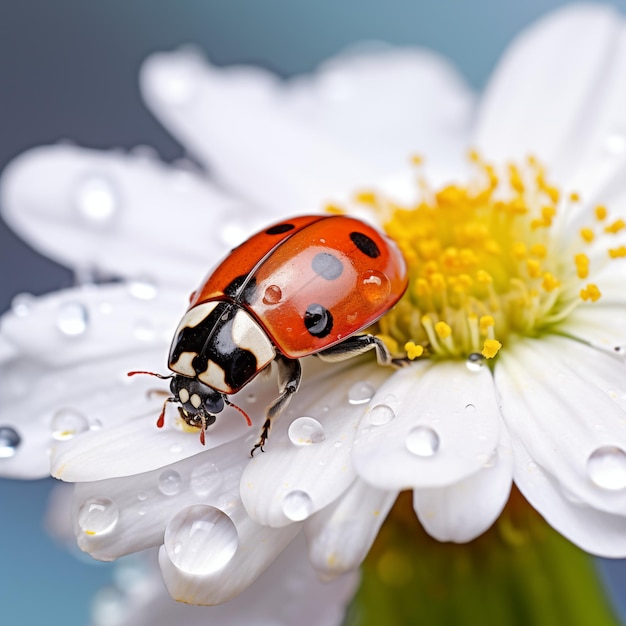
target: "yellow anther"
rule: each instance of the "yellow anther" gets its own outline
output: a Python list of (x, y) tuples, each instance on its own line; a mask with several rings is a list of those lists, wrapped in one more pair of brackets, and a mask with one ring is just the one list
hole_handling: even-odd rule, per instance
[(514, 242), (512, 246), (511, 251), (514, 257), (520, 260), (527, 256), (527, 247), (525, 243), (521, 242)]
[(477, 282), (481, 284), (493, 284), (493, 278), (490, 273), (482, 269), (478, 269), (475, 277)]
[(571, 192), (569, 196), (570, 201), (575, 203), (580, 201), (580, 196), (578, 192)]
[(540, 258), (545, 258), (547, 254), (547, 250), (545, 245), (541, 243), (533, 244), (530, 250), (531, 255)]
[(535, 259), (527, 259), (526, 264), (529, 277), (534, 278), (539, 278), (541, 275), (541, 266), (540, 262)]
[(620, 246), (616, 248), (611, 248), (608, 250), (610, 258), (621, 258), (626, 257), (626, 246)]
[(498, 340), (492, 339), (486, 339), (483, 344), (483, 348), (481, 354), (486, 358), (494, 358), (501, 348), (502, 344)]
[(411, 361), (423, 355), (424, 349), (422, 345), (416, 344), (412, 341), (408, 341), (404, 346), (407, 356)]
[(476, 163), (480, 163), (481, 160), (478, 151), (474, 149), (470, 149), (467, 153), (467, 156), (470, 161)]
[(378, 206), (378, 199), (377, 194), (373, 191), (369, 190), (364, 190), (356, 193), (354, 199), (357, 203), (374, 206)]
[(479, 327), (482, 334), (487, 334), (488, 330), (495, 326), (495, 321), (493, 317), (489, 315), (485, 315), (480, 317), (479, 323)]
[(581, 236), (581, 237), (586, 243), (590, 243), (594, 240), (595, 236), (594, 232), (591, 228), (587, 227), (582, 227), (579, 232)]
[(580, 296), (583, 301), (590, 301), (595, 302), (601, 297), (601, 293), (596, 284), (590, 283), (584, 288), (580, 290)]
[(453, 185), (451, 185), (444, 188), (435, 195), (438, 206), (447, 206), (456, 205), (466, 198), (466, 192), (462, 189)]
[(509, 164), (509, 182), (513, 190), (521, 195), (523, 193), (525, 188), (523, 180), (519, 170), (514, 164)]
[(548, 196), (553, 203), (556, 204), (558, 203), (560, 197), (560, 193), (558, 189), (554, 187), (550, 186), (545, 186), (544, 191)]
[(443, 339), (449, 338), (452, 333), (452, 329), (446, 322), (440, 321), (435, 324), (435, 331), (440, 338)]
[(602, 205), (600, 205), (595, 208), (594, 212), (596, 217), (598, 221), (602, 221), (606, 218), (608, 213), (606, 207)]
[(439, 273), (433, 273), (430, 277), (430, 284), (433, 290), (440, 292), (445, 290), (446, 286), (446, 280), (443, 274)]
[(613, 234), (617, 233), (626, 227), (626, 224), (622, 218), (618, 219), (608, 226), (605, 227), (604, 230), (606, 233)]
[(342, 215), (346, 213), (345, 209), (337, 205), (330, 203), (324, 207), (325, 212), (338, 215)]
[(410, 160), (411, 164), (418, 166), (423, 164), (424, 160), (422, 156), (417, 154), (413, 154), (412, 156), (411, 154)]
[(577, 272), (577, 276), (582, 279), (586, 278), (589, 273), (589, 259), (587, 255), (583, 253), (575, 254), (574, 260), (576, 265)]
[(429, 284), (427, 280), (423, 278), (418, 278), (415, 283), (415, 292), (417, 296), (425, 296), (431, 294), (431, 289)]
[(560, 282), (556, 279), (552, 273), (546, 272), (543, 276), (542, 287), (544, 290), (549, 292), (552, 291), (560, 286)]

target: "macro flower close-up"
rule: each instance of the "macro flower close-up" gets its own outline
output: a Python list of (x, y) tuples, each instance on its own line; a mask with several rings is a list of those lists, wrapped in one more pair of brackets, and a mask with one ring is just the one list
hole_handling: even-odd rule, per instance
[[(253, 65), (218, 67), (194, 48), (152, 54), (140, 70), (140, 89), (148, 109), (185, 148), (188, 159), (168, 165), (149, 150), (99, 150), (63, 143), (33, 148), (13, 159), (0, 178), (1, 213), (9, 226), (36, 250), (75, 271), (77, 286), (39, 296), (19, 295), (0, 323), (0, 475), (11, 478), (56, 478), (73, 485), (72, 524), (79, 549), (104, 562), (156, 547), (160, 572), (170, 597), (187, 604), (241, 606), (241, 623), (303, 623), (278, 590), (299, 597), (302, 612), (326, 605), (327, 615), (309, 623), (338, 623), (359, 582), (356, 573), (367, 558), (374, 564), (362, 574), (362, 591), (373, 572), (393, 588), (430, 579), (403, 551), (414, 517), (433, 542), (478, 545), (497, 530), (512, 546), (532, 541), (524, 520), (593, 556), (626, 557), (626, 145), (626, 21), (614, 8), (572, 4), (537, 21), (510, 44), (482, 94), (476, 96), (448, 61), (422, 47), (358, 46), (325, 62), (313, 73), (284, 79)], [(201, 405), (179, 372), (193, 369), (179, 344), (207, 346), (200, 329), (214, 309), (202, 299), (202, 287), (213, 274), (225, 301), (241, 305), (259, 324), (271, 355), (231, 393), (219, 393), (221, 405), (194, 424), (183, 406)], [(306, 244), (318, 252), (311, 265), (304, 251), (262, 282), (263, 265), (280, 246), (252, 246), (250, 236), (297, 238), (302, 215), (320, 215), (318, 234), (337, 242), (347, 216), (364, 222), (338, 245), (317, 237)], [(312, 348), (291, 360), (281, 337), (300, 323), (310, 344), (337, 329), (336, 346), (348, 346), (352, 337), (368, 333), (378, 349), (347, 354)], [(241, 373), (240, 352), (259, 350), (255, 332), (235, 316), (225, 370)], [(324, 302), (327, 292), (359, 304), (351, 314), (318, 303), (295, 315), (285, 304), (293, 291)], [(404, 260), (406, 292), (380, 263), (387, 252), (361, 231), (373, 227)], [(289, 393), (260, 450), (256, 449), (270, 404)], [(379, 313), (355, 332), (347, 330), (369, 305)], [(362, 254), (353, 266), (338, 260), (351, 241)], [(281, 605), (283, 612), (265, 622), (261, 607)], [(234, 297), (223, 275), (245, 279)], [(431, 564), (433, 547), (414, 552)], [(298, 389), (293, 374), (297, 362), (303, 367)], [(507, 565), (493, 565), (494, 581)]]

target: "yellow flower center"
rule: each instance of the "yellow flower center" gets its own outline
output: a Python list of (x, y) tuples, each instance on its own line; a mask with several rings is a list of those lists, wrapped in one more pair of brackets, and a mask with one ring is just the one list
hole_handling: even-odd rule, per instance
[[(534, 336), (553, 328), (583, 301), (596, 302), (601, 296), (598, 286), (588, 282), (591, 260), (584, 250), (600, 237), (616, 234), (626, 227), (622, 220), (610, 221), (606, 207), (598, 206), (575, 242), (564, 242), (562, 215), (581, 200), (576, 192), (564, 197), (561, 191), (547, 181), (544, 168), (533, 157), (521, 165), (510, 164), (500, 172), (474, 152), (470, 154), (474, 175), (467, 186), (449, 185), (437, 191), (431, 190), (421, 175), (421, 159), (412, 159), (419, 175), (420, 199), (412, 206), (400, 206), (370, 191), (357, 193), (356, 201), (373, 209), (383, 221), (385, 229), (402, 250), (409, 268), (409, 288), (396, 307), (379, 321), (374, 329), (395, 355), (413, 360), (422, 356), (462, 358), (479, 354), (488, 359), (493, 357), (517, 335)], [(626, 247), (608, 248), (607, 259), (626, 256)]]

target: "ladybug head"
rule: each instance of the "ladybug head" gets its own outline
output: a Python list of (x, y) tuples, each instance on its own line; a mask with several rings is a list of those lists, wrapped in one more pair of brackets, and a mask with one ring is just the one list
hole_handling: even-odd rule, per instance
[(215, 422), (217, 413), (221, 412), (224, 408), (226, 395), (206, 385), (199, 380), (179, 375), (174, 375), (169, 386), (175, 401), (180, 402), (179, 411), (181, 416), (187, 424), (204, 429)]

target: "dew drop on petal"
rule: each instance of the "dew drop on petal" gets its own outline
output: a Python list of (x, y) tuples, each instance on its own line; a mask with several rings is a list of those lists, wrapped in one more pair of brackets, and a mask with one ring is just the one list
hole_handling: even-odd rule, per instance
[(265, 290), (263, 297), (263, 303), (267, 305), (274, 305), (280, 303), (282, 296), (282, 291), (280, 287), (276, 285), (269, 285)]
[(475, 413), (476, 411), (477, 410), (475, 405), (470, 403), (465, 405), (465, 412), (468, 413)]
[(192, 471), (190, 478), (190, 485), (195, 494), (201, 497), (205, 496), (212, 492), (219, 490), (223, 482), (223, 477), (217, 465), (211, 462), (207, 462), (195, 467)]
[(364, 298), (371, 304), (376, 304), (384, 302), (390, 294), (391, 286), (389, 279), (385, 274), (377, 270), (367, 270), (361, 275), (359, 289)]
[(127, 285), (128, 292), (133, 297), (140, 300), (153, 300), (157, 295), (158, 291), (154, 282), (146, 278), (142, 278), (140, 279), (132, 280)]
[(589, 457), (587, 461), (587, 473), (592, 482), (603, 489), (612, 490), (620, 490), (626, 488), (626, 453), (621, 448), (613, 446), (603, 446), (596, 449)]
[(82, 304), (78, 302), (66, 302), (60, 305), (57, 315), (56, 321), (58, 329), (65, 335), (70, 336), (77, 336), (81, 335), (87, 330), (88, 324), (88, 313), (86, 307)]
[(75, 205), (81, 217), (90, 224), (95, 226), (99, 226), (107, 224), (114, 218), (119, 206), (119, 202), (117, 193), (110, 181), (103, 177), (99, 176), (90, 176), (79, 183), (75, 193)]
[(409, 451), (417, 456), (424, 457), (428, 457), (432, 456), (438, 451), (440, 444), (439, 436), (435, 430), (428, 426), (417, 426), (408, 433), (406, 440), (406, 446)]
[(118, 522), (119, 516), (119, 511), (117, 505), (111, 500), (107, 498), (92, 498), (85, 501), (81, 506), (79, 510), (77, 519), (79, 527), (86, 535), (101, 535), (112, 531)]
[(78, 434), (85, 432), (89, 429), (89, 424), (87, 418), (77, 410), (69, 408), (62, 408), (55, 412), (51, 419), (50, 426), (53, 438), (59, 441), (69, 440)]
[(366, 381), (359, 381), (351, 386), (348, 392), (348, 399), (349, 403), (354, 405), (365, 404), (371, 400), (375, 393), (374, 387)]
[(312, 417), (304, 416), (296, 419), (290, 424), (288, 431), (288, 435), (291, 442), (295, 445), (300, 446), (318, 443), (324, 441), (326, 437), (324, 429), (321, 423)]
[(282, 509), (285, 516), (292, 521), (301, 521), (306, 519), (313, 513), (313, 502), (310, 496), (305, 491), (295, 490), (286, 494), (282, 503)]
[(238, 535), (236, 527), (230, 517), (217, 508), (206, 505), (193, 505), (182, 510), (173, 517), (166, 529), (164, 539), (164, 546), (169, 558), (178, 569), (190, 575), (207, 575), (218, 571), (225, 567), (235, 554), (238, 547)]
[(141, 491), (137, 493), (137, 499), (142, 502), (147, 500), (148, 496), (147, 492)]
[(486, 359), (482, 354), (478, 353), (472, 353), (467, 357), (466, 364), (467, 369), (472, 372), (479, 372), (485, 367), (486, 363)]
[(177, 471), (170, 469), (161, 472), (158, 481), (158, 487), (162, 494), (169, 496), (175, 495), (180, 491), (182, 479), (180, 475)]
[(369, 423), (375, 426), (380, 426), (388, 423), (396, 416), (394, 411), (388, 404), (378, 404), (371, 409), (368, 413), (368, 417)]
[(12, 426), (0, 426), (0, 458), (9, 458), (14, 456), (21, 443), (21, 438), (18, 432)]
[(32, 294), (26, 293), (21, 293), (14, 297), (11, 302), (11, 309), (14, 315), (18, 317), (26, 317), (32, 312), (33, 306), (36, 299)]

